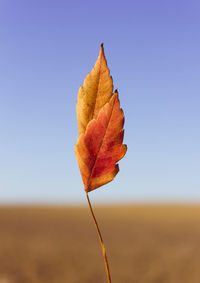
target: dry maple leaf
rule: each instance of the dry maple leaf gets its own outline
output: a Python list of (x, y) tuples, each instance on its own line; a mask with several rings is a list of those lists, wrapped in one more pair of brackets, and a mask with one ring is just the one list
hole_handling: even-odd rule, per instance
[(77, 159), (85, 189), (88, 202), (100, 240), (104, 257), (105, 264), (108, 282), (111, 283), (111, 279), (106, 252), (101, 233), (99, 228), (87, 193), (113, 180), (119, 170), (119, 165), (117, 163), (125, 154), (127, 149), (126, 145), (122, 144), (124, 135), (124, 115), (119, 103), (118, 92), (113, 93), (113, 81), (107, 66), (102, 43), (99, 55), (95, 65), (91, 72), (87, 76), (82, 87), (81, 86), (78, 92), (78, 98), (76, 107), (78, 124), (79, 135), (75, 150)]

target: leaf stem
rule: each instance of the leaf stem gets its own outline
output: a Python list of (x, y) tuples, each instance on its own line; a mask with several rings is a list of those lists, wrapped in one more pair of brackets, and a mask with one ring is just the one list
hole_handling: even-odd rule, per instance
[(98, 224), (92, 208), (92, 205), (91, 205), (89, 197), (87, 191), (86, 194), (90, 210), (94, 221), (95, 225), (99, 238), (102, 249), (103, 254), (104, 258), (105, 266), (107, 275), (108, 283), (111, 283), (111, 278), (109, 268), (108, 261), (106, 253), (106, 250), (104, 245), (103, 240)]

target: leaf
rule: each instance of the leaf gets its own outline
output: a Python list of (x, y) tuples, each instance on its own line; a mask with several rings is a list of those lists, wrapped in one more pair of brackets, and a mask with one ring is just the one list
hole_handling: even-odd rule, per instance
[(100, 48), (100, 52), (98, 58), (94, 67), (90, 73), (86, 77), (83, 86), (81, 86), (78, 92), (78, 98), (76, 108), (77, 112), (78, 128), (79, 134), (84, 133), (89, 122), (94, 118), (96, 118), (100, 110), (110, 99), (113, 93), (113, 81), (108, 68), (104, 53), (103, 43)]
[(124, 133), (123, 127), (124, 123), (124, 117), (122, 109), (120, 109), (120, 105), (117, 92), (115, 92), (108, 103), (106, 103), (100, 111), (96, 119), (92, 119), (87, 126), (85, 133), (80, 135), (78, 139), (77, 144), (75, 148), (76, 155), (78, 162), (84, 185), (85, 192), (89, 192), (111, 181), (115, 177), (119, 170), (119, 167), (117, 163), (125, 154), (127, 149), (126, 145), (122, 145)]

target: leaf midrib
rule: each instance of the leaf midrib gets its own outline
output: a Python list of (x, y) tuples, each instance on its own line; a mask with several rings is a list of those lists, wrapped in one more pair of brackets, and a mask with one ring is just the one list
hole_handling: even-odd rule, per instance
[(104, 141), (109, 125), (112, 115), (115, 103), (116, 97), (115, 97), (112, 108), (110, 116), (108, 120), (108, 121), (105, 132), (103, 136), (102, 141), (101, 141), (99, 149), (97, 153), (96, 158), (92, 167), (91, 172), (88, 178), (88, 182), (86, 183), (88, 183), (87, 188), (88, 189), (91, 178), (92, 175), (99, 155)]
[(103, 56), (101, 53), (100, 61), (99, 76), (98, 80), (98, 84), (96, 93), (96, 97), (93, 109), (92, 116), (92, 120), (94, 117), (94, 115), (96, 107), (97, 100), (99, 88), (100, 88), (101, 76), (102, 63), (101, 65)]

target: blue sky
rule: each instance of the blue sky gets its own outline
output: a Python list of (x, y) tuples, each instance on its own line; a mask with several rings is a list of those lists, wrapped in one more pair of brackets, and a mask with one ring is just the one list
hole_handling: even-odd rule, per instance
[(120, 163), (120, 172), (114, 181), (90, 194), (92, 200), (97, 202), (148, 201), (200, 201), (200, 63), (200, 15), (200, 1), (88, 1), (0, 0), (0, 202), (55, 202), (78, 203), (85, 202), (83, 187), (74, 152), (74, 147), (78, 136), (75, 107), (78, 90), (88, 72), (90, 72), (97, 58), (101, 42), (104, 42), (105, 53), (114, 83), (114, 87), (118, 88), (121, 105), (125, 113), (125, 143), (129, 146), (126, 156)]

